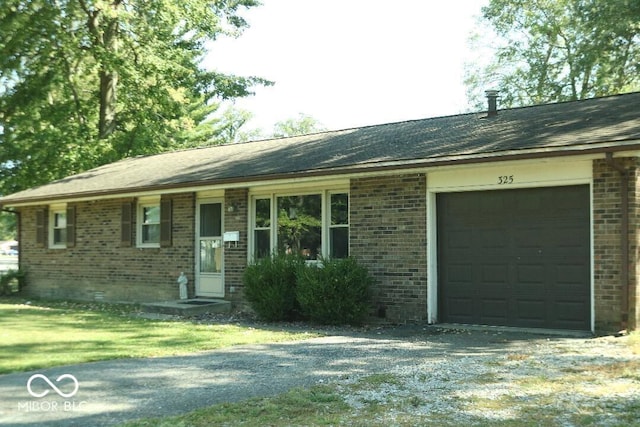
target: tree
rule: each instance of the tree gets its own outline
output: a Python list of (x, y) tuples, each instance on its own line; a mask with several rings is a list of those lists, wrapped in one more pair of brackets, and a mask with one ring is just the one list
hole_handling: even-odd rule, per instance
[(0, 211), (0, 240), (11, 240), (16, 238), (16, 216), (10, 212)]
[(249, 95), (252, 85), (271, 83), (256, 77), (240, 77), (203, 69), (200, 65), (206, 42), (222, 35), (238, 36), (246, 25), (239, 11), (258, 5), (256, 0), (33, 0), (6, 0), (0, 10), (0, 151), (0, 193), (8, 193), (39, 184), (128, 156), (148, 154), (197, 145), (200, 133), (206, 137), (204, 122), (217, 107), (216, 99), (227, 99)]
[(322, 125), (310, 116), (300, 113), (298, 117), (278, 122), (273, 126), (273, 131), (270, 135), (265, 133), (259, 128), (247, 128), (247, 125), (254, 116), (252, 112), (230, 106), (220, 114), (212, 115), (205, 123), (202, 127), (207, 129), (208, 139), (212, 144), (225, 143), (234, 143), (252, 141), (268, 138), (281, 138), (302, 135), (326, 130)]
[(317, 132), (325, 131), (327, 129), (312, 117), (304, 114), (300, 113), (298, 117), (293, 119), (288, 119), (284, 121), (278, 122), (274, 125), (274, 130), (272, 136), (275, 138), (287, 137), (307, 134)]
[(224, 111), (220, 117), (211, 118), (211, 123), (213, 134), (211, 140), (215, 143), (234, 143), (250, 141), (262, 138), (262, 133), (260, 129), (255, 129), (245, 130), (247, 122), (253, 117), (252, 113), (246, 110), (236, 108), (231, 106)]
[[(465, 80), (470, 100), (478, 106), (483, 105), (482, 94), (485, 89), (500, 89), (501, 103), (506, 107), (582, 99), (636, 90), (640, 88), (640, 2), (632, 0), (491, 0), (489, 5), (482, 9), (484, 24), (492, 28), (497, 37), (491, 61), (485, 67), (473, 67), (468, 70)], [(477, 51), (487, 52), (475, 46)], [(480, 40), (486, 42), (486, 36)]]

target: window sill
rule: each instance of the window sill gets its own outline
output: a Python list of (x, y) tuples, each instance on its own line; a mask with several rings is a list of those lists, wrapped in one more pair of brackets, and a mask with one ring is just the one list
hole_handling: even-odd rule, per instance
[(158, 243), (149, 243), (145, 244), (138, 244), (136, 247), (140, 249), (158, 249), (160, 248), (160, 244)]

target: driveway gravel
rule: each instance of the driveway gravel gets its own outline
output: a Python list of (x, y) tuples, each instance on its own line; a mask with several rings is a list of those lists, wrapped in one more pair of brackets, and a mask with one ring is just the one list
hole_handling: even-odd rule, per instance
[[(603, 425), (615, 425), (619, 420), (615, 402), (635, 402), (640, 406), (640, 374), (599, 381), (587, 380), (585, 384), (574, 384), (581, 392), (554, 383), (554, 379), (567, 376), (580, 367), (592, 369), (613, 364), (637, 363), (639, 357), (625, 343), (626, 337), (600, 337), (596, 338), (536, 335), (487, 329), (475, 331), (419, 326), (407, 326), (366, 331), (332, 330), (328, 336), (295, 342), (244, 346), (177, 357), (120, 360), (91, 363), (0, 376), (0, 424), (8, 426), (110, 426), (132, 419), (179, 414), (210, 405), (281, 393), (295, 387), (329, 383), (335, 383), (355, 413), (372, 401), (384, 403), (413, 399), (412, 410), (419, 414), (434, 414), (458, 410), (461, 422), (477, 419), (510, 419), (518, 416), (518, 405), (486, 413), (463, 404), (470, 399), (497, 399), (507, 394), (523, 404), (538, 392), (536, 387), (553, 388), (555, 399), (550, 404), (567, 409), (604, 405), (598, 413)], [(31, 391), (38, 395), (49, 389), (47, 396), (33, 397), (27, 389), (27, 382), (36, 373), (44, 375), (65, 394), (73, 392), (73, 382), (67, 377), (55, 382), (62, 375), (71, 373), (78, 381), (78, 392), (70, 398), (62, 397), (40, 377), (32, 379)], [(390, 374), (399, 380), (373, 387), (352, 387), (358, 380), (373, 374)], [(542, 385), (533, 387), (526, 378), (539, 379)]]

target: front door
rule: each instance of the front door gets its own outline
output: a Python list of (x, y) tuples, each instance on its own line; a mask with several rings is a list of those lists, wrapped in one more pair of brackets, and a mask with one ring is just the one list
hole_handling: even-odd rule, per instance
[(203, 200), (198, 202), (196, 221), (197, 241), (196, 254), (196, 296), (209, 297), (224, 297), (224, 289), (223, 266), (224, 259), (223, 254), (223, 237), (222, 202), (217, 200)]

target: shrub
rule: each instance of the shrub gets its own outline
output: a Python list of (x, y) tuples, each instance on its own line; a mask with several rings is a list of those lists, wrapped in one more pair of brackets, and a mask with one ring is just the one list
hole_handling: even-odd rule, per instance
[(319, 266), (309, 266), (298, 270), (298, 279), (296, 291), (297, 298), (303, 313), (314, 321), (325, 324), (356, 324), (361, 323), (367, 314), (369, 307), (368, 303), (373, 280), (366, 269), (353, 258), (331, 259), (323, 260)]
[(296, 298), (296, 271), (304, 266), (304, 261), (302, 257), (284, 254), (273, 254), (272, 256), (260, 259), (248, 266), (243, 275), (243, 281), (245, 288), (245, 297), (258, 316), (267, 321), (294, 320), (300, 316), (300, 310)]
[(0, 295), (5, 296), (15, 293), (19, 292), (25, 285), (25, 273), (20, 270), (8, 270), (1, 274), (0, 275)]

